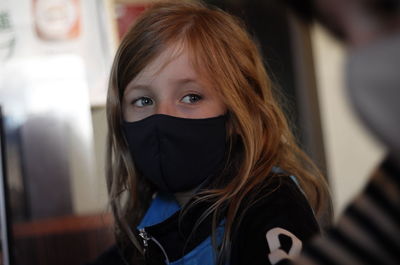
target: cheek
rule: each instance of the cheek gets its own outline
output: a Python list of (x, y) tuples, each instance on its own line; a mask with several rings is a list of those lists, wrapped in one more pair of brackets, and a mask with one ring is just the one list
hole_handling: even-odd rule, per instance
[(217, 116), (225, 114), (227, 112), (227, 108), (225, 104), (221, 101), (220, 100), (216, 100), (212, 102), (207, 106), (206, 113), (207, 111), (209, 115), (207, 116)]
[(135, 117), (133, 117), (134, 115), (133, 106), (129, 103), (125, 101), (125, 102), (122, 103), (122, 107), (121, 112), (122, 110), (123, 119), (126, 121), (130, 121)]
[(220, 103), (220, 111), (224, 113), (224, 114), (227, 113), (228, 109), (227, 105), (223, 102), (221, 100)]
[(123, 112), (123, 117), (125, 121), (129, 122), (133, 122), (141, 120), (150, 116), (156, 114), (152, 108), (148, 107), (136, 109), (136, 111), (133, 107), (129, 107), (124, 111)]
[(132, 109), (134, 108), (129, 104), (123, 103), (122, 107), (122, 111), (123, 119), (128, 122), (130, 122), (134, 120), (135, 119), (135, 115)]
[(127, 112), (127, 107), (125, 103), (122, 103), (121, 111), (122, 115), (122, 118), (125, 120), (127, 120), (128, 110)]
[(222, 115), (226, 113), (227, 109), (224, 104), (217, 104), (214, 102), (208, 101), (210, 102), (204, 102), (200, 105), (193, 107), (189, 107), (185, 106), (177, 108), (177, 113), (180, 113), (176, 115), (174, 116), (176, 116), (184, 118), (199, 119), (210, 118), (216, 117)]
[(218, 96), (215, 100), (214, 104), (215, 108), (215, 110), (223, 114), (224, 113), (226, 113), (228, 108), (227, 107), (227, 106), (223, 100), (221, 100)]

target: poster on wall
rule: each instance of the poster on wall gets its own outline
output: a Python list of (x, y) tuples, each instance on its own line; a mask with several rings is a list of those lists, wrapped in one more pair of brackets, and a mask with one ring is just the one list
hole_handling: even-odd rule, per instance
[(79, 0), (33, 0), (33, 10), (36, 34), (42, 40), (48, 41), (69, 40), (79, 37), (81, 30), (81, 12), (79, 2)]
[(119, 39), (123, 39), (122, 38), (126, 33), (137, 18), (149, 5), (150, 4), (138, 4), (120, 3), (115, 5), (115, 9), (117, 21), (118, 33)]

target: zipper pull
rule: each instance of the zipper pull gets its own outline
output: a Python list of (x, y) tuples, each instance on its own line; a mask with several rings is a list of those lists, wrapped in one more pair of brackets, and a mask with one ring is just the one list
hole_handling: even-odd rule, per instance
[(170, 264), (168, 256), (162, 245), (153, 237), (150, 236), (152, 235), (147, 234), (147, 233), (144, 228), (140, 228), (142, 229), (139, 229), (139, 236), (142, 238), (144, 247), (144, 254), (146, 254), (148, 247), (149, 241), (152, 240), (159, 248), (162, 252), (164, 256), (165, 260), (164, 259), (166, 265)]
[(144, 247), (144, 252), (146, 252), (148, 246), (148, 242), (150, 239), (150, 238), (144, 228), (140, 229), (139, 230), (139, 236), (142, 238)]

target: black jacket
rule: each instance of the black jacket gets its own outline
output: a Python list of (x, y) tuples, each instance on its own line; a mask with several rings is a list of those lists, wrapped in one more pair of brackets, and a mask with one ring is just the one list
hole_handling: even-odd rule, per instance
[[(248, 206), (241, 221), (235, 220), (230, 254), (228, 256), (231, 265), (252, 264), (274, 264), (280, 260), (297, 254), (302, 248), (302, 244), (319, 232), (319, 227), (312, 211), (306, 199), (294, 180), (289, 177), (276, 177), (268, 186), (255, 191), (245, 200), (244, 205)], [(146, 264), (164, 264), (166, 253), (171, 263), (180, 259), (195, 249), (200, 243), (209, 238), (211, 229), (211, 219), (207, 219), (202, 223), (193, 236), (189, 236), (195, 223), (207, 207), (207, 202), (192, 208), (179, 223), (180, 211), (164, 221), (146, 229), (153, 237), (157, 238), (157, 242), (163, 246), (165, 254), (160, 249), (153, 241), (149, 241), (146, 254)], [(92, 265), (114, 265), (131, 264), (125, 256), (129, 256), (129, 250), (122, 250), (115, 245), (98, 258)], [(197, 260), (197, 264), (205, 264), (205, 261)]]

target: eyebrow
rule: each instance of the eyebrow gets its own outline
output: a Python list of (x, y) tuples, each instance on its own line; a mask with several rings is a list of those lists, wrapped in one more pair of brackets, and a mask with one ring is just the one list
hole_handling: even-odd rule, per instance
[[(199, 84), (199, 81), (197, 79), (191, 78), (183, 78), (181, 79), (171, 80), (174, 81), (172, 82), (180, 85), (190, 83), (194, 83)], [(150, 85), (140, 84), (132, 84), (126, 88), (130, 89), (128, 90), (137, 89), (147, 89), (151, 87)]]
[(126, 90), (140, 90), (149, 89), (150, 87), (149, 85), (135, 84), (130, 85), (132, 86), (128, 86)]
[[(172, 80), (173, 83), (178, 86), (182, 86), (184, 85), (193, 83), (197, 85), (201, 88), (201, 84), (200, 83), (197, 79), (193, 78), (184, 78), (180, 79)], [(133, 83), (127, 87), (124, 92), (124, 94), (127, 93), (129, 93), (129, 91), (136, 90), (147, 90), (151, 88), (151, 86), (150, 85), (140, 84), (135, 84)]]
[(151, 87), (149, 85), (137, 84), (131, 84), (127, 86), (123, 92), (124, 95), (130, 92), (130, 91), (137, 90), (147, 90)]

